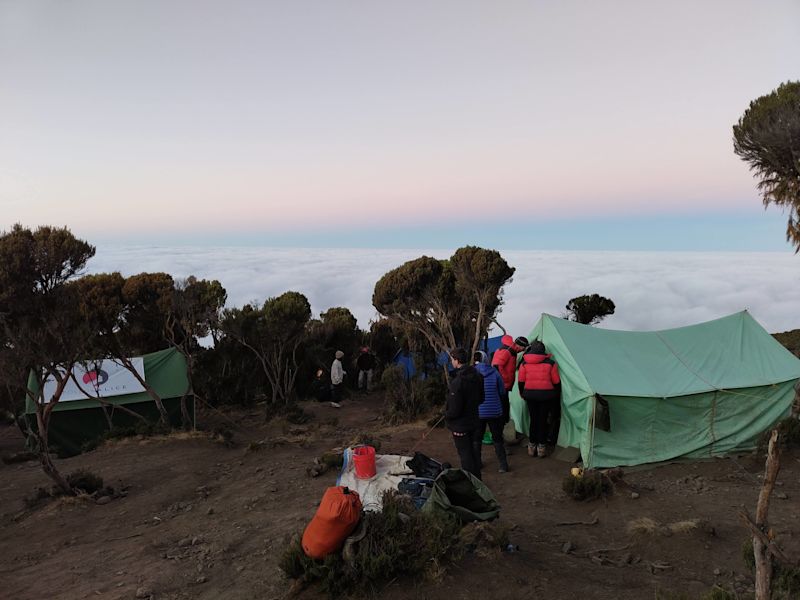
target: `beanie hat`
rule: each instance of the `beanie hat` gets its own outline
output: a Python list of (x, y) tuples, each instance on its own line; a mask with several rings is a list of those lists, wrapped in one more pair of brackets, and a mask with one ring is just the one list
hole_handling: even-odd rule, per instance
[(514, 340), (514, 344), (515, 344), (521, 348), (526, 348), (529, 344), (529, 342), (527, 338), (523, 336), (519, 336)]
[(514, 345), (514, 339), (509, 335), (503, 335), (501, 339), (501, 343), (506, 346), (510, 347)]
[(335, 355), (336, 359), (340, 359), (344, 357), (344, 353), (340, 350), (335, 351)]
[(530, 346), (529, 353), (534, 354), (546, 354), (546, 349), (543, 343), (539, 340), (535, 340)]

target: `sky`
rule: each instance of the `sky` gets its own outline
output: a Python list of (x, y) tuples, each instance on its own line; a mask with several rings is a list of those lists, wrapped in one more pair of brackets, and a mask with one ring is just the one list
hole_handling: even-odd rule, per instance
[(611, 1), (397, 2), (374, 1), (294, 2), (179, 0), (2, 0), (0, 8), (0, 230), (20, 223), (64, 225), (96, 244), (214, 247), (233, 245), (314, 248), (451, 248), (470, 243), (511, 250), (677, 251), (765, 251), (792, 254), (784, 239), (785, 215), (775, 208), (763, 210), (751, 172), (733, 153), (731, 128), (751, 101), (785, 81), (800, 78), (800, 3), (795, 0), (674, 2)]

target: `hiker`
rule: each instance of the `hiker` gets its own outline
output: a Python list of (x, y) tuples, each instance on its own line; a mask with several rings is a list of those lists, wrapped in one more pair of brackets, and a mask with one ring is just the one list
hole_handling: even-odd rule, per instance
[(340, 350), (335, 351), (335, 358), (331, 366), (331, 406), (338, 408), (342, 407), (340, 403), (342, 399), (344, 377), (346, 373), (343, 369), (341, 360), (344, 356), (344, 353)]
[(479, 351), (474, 354), (475, 368), (483, 378), (484, 392), (484, 400), (479, 407), (479, 425), (474, 438), (475, 450), (480, 465), (481, 463), (481, 453), (485, 432), (488, 425), (490, 431), (495, 452), (499, 465), (499, 473), (505, 473), (509, 470), (503, 436), (503, 406), (501, 400), (504, 389), (504, 384), (497, 370), (484, 362), (485, 353)]
[(320, 368), (316, 371), (315, 378), (310, 385), (310, 391), (315, 399), (319, 402), (329, 402), (331, 398), (331, 386), (329, 381), (325, 374), (324, 369)]
[(519, 337), (515, 340), (509, 335), (504, 335), (501, 339), (501, 347), (495, 352), (491, 363), (498, 371), (503, 381), (504, 387), (504, 392), (501, 398), (503, 409), (503, 424), (508, 423), (510, 419), (510, 405), (509, 394), (514, 384), (517, 366), (517, 357), (518, 353), (523, 351), (528, 345), (528, 340), (524, 337)]
[(356, 364), (358, 371), (358, 389), (364, 392), (368, 392), (372, 390), (372, 379), (376, 361), (374, 354), (371, 353), (369, 347), (365, 346), (360, 349), (360, 353), (357, 359)]
[(480, 421), (479, 414), (479, 405), (484, 401), (484, 390), (483, 379), (476, 369), (468, 363), (468, 355), (466, 350), (462, 348), (457, 348), (450, 353), (451, 362), (455, 370), (449, 385), (445, 416), (446, 427), (452, 432), (453, 440), (461, 462), (461, 468), (481, 480), (480, 457), (476, 451), (475, 438)]
[(561, 386), (557, 363), (552, 360), (552, 354), (547, 354), (543, 343), (537, 340), (530, 345), (529, 350), (524, 354), (522, 363), (519, 370), (518, 383), (520, 394), (527, 404), (530, 417), (528, 452), (529, 456), (545, 458), (547, 451), (548, 435), (548, 418), (556, 419), (556, 404), (560, 410), (560, 398)]

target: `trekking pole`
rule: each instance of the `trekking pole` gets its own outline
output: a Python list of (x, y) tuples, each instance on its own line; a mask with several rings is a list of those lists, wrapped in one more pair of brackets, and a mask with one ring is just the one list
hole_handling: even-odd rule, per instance
[(445, 417), (444, 413), (441, 416), (428, 431), (424, 433), (420, 439), (414, 445), (409, 452), (413, 453), (419, 445), (421, 443), (425, 440), (428, 436), (439, 424)]

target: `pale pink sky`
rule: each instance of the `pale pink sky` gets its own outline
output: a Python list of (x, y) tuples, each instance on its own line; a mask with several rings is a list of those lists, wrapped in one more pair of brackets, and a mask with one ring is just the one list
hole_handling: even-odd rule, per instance
[(485, 206), (507, 220), (602, 215), (733, 212), (759, 204), (752, 176), (732, 152), (731, 127), (751, 100), (789, 79), (800, 79), (800, 3), (795, 1), (615, 2), (290, 2), (163, 0), (117, 2), (13, 0), (0, 3), (0, 230), (16, 222), (66, 224), (82, 235), (189, 230), (263, 231), (395, 221), (409, 224)]

